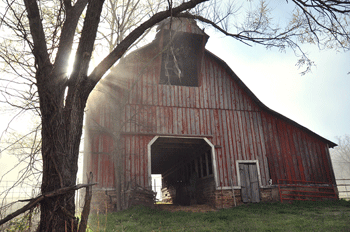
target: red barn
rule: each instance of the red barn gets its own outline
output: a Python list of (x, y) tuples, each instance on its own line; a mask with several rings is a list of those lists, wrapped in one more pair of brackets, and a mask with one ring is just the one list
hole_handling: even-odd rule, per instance
[[(97, 86), (88, 103), (85, 131), (85, 172), (93, 172), (95, 180), (98, 184), (95, 191), (101, 190), (106, 200), (112, 199), (113, 191), (119, 192), (124, 204), (127, 191), (136, 186), (150, 189), (152, 185), (151, 174), (162, 174), (164, 193), (168, 199), (180, 204), (201, 203), (209, 203), (219, 207), (228, 207), (241, 202), (258, 202), (262, 200), (271, 200), (278, 196), (277, 181), (283, 179), (290, 180), (289, 184), (315, 186), (332, 186), (336, 184), (328, 149), (337, 145), (318, 135), (288, 118), (270, 109), (261, 102), (236, 75), (224, 61), (205, 49), (208, 37), (191, 19), (173, 19), (160, 24), (154, 41), (124, 57)], [(317, 188), (318, 193), (324, 191)]]

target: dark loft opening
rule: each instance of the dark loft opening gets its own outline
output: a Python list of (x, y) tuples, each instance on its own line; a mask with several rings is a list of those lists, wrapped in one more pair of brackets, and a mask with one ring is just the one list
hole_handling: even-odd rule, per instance
[(175, 85), (184, 86), (199, 86), (198, 80), (200, 63), (200, 59), (199, 59), (203, 41), (203, 35), (189, 33), (183, 32), (179, 32), (164, 30), (163, 38), (163, 47), (164, 51), (162, 55), (161, 75), (160, 76), (159, 84)]
[(151, 145), (151, 174), (161, 174), (162, 178), (162, 201), (182, 205), (187, 205), (201, 203), (206, 203), (206, 196), (203, 195), (203, 189), (207, 189), (208, 186), (215, 187), (213, 171), (213, 166), (211, 148), (204, 139), (177, 138), (160, 137)]

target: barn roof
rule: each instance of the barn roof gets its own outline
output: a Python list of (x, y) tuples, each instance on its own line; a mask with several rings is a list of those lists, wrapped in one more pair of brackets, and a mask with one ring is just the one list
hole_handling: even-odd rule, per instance
[(230, 75), (237, 83), (247, 94), (249, 96), (264, 110), (270, 113), (276, 117), (285, 121), (303, 130), (312, 135), (316, 136), (327, 143), (331, 149), (332, 148), (338, 145), (333, 142), (329, 140), (328, 140), (296, 122), (281, 114), (271, 109), (261, 102), (254, 94), (243, 82), (233, 71), (228, 65), (227, 63), (217, 56), (211, 52), (206, 49), (205, 50), (205, 54), (210, 57), (217, 62), (222, 65), (222, 66)]

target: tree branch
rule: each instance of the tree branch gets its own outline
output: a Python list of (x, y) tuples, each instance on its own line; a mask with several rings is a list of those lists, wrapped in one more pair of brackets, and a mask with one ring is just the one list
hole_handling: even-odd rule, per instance
[(49, 57), (47, 50), (47, 48), (45, 36), (41, 19), (38, 6), (36, 0), (24, 0), (26, 8), (28, 15), (28, 19), (29, 21), (31, 34), (33, 39), (34, 45), (33, 53), (36, 59), (36, 62), (39, 68), (40, 70), (48, 65), (51, 65)]
[(182, 3), (180, 6), (176, 7), (171, 10), (162, 11), (154, 15), (149, 19), (134, 30), (106, 57), (101, 61), (88, 77), (89, 85), (85, 90), (88, 95), (97, 83), (111, 66), (119, 59), (120, 59), (125, 52), (145, 31), (161, 21), (165, 19), (171, 15), (175, 16), (181, 12), (190, 9), (203, 2), (208, 0), (190, 0), (192, 1)]
[(32, 199), (22, 200), (19, 201), (21, 202), (26, 201), (30, 201), (28, 204), (14, 212), (5, 217), (4, 219), (0, 220), (0, 225), (1, 225), (7, 222), (17, 216), (34, 207), (40, 202), (46, 198), (53, 197), (60, 195), (66, 194), (67, 192), (80, 189), (81, 188), (87, 187), (98, 184), (96, 183), (92, 183), (88, 184), (80, 184), (73, 186), (61, 188), (51, 192), (44, 194)]
[(66, 15), (66, 19), (63, 25), (61, 34), (60, 39), (59, 46), (54, 64), (54, 76), (56, 77), (62, 75), (66, 75), (68, 64), (74, 37), (76, 28), (80, 17), (88, 1), (89, 0), (80, 0), (71, 8), (70, 1), (64, 0), (66, 10), (65, 11)]

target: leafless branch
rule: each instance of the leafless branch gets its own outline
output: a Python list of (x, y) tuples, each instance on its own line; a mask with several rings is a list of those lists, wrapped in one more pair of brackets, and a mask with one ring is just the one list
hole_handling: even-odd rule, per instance
[(39, 196), (35, 198), (21, 201), (30, 201), (28, 204), (14, 212), (5, 217), (4, 219), (0, 220), (0, 225), (1, 225), (9, 221), (15, 217), (29, 210), (34, 207), (39, 203), (46, 198), (54, 197), (57, 196), (65, 194), (68, 192), (77, 190), (81, 188), (92, 186), (98, 184), (96, 183), (92, 183), (90, 184), (80, 184), (73, 186), (61, 188), (56, 190)]

